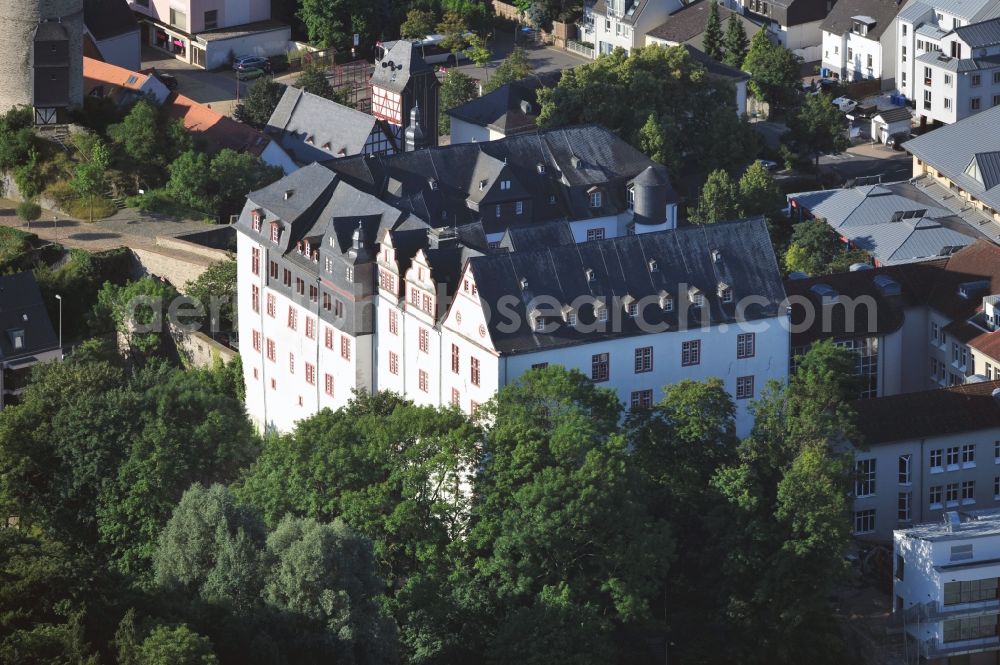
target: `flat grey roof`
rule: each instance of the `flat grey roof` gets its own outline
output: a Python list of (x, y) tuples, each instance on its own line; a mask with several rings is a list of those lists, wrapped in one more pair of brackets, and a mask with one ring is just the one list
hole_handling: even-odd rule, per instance
[(934, 542), (970, 539), (996, 536), (1000, 536), (1000, 509), (985, 509), (974, 511), (958, 511), (962, 519), (960, 526), (954, 531), (944, 520), (937, 522), (919, 524), (907, 529), (900, 529), (895, 531), (909, 538)]

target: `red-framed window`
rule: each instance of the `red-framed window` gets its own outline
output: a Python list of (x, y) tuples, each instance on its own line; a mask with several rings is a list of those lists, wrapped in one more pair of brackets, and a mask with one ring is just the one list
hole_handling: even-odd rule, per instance
[(351, 341), (349, 337), (345, 335), (342, 335), (341, 340), (341, 355), (343, 359), (347, 360), (351, 360)]
[(334, 396), (334, 378), (331, 374), (327, 373), (325, 375), (325, 390), (326, 394), (330, 396)]
[(273, 339), (268, 338), (266, 342), (267, 352), (267, 357), (269, 361), (276, 362), (276, 345)]
[(395, 352), (389, 351), (389, 370), (391, 374), (395, 375), (399, 375), (399, 360), (398, 356)]
[(251, 262), (252, 272), (255, 276), (260, 274), (261, 250), (257, 247), (252, 247), (252, 260)]
[(460, 352), (459, 347), (455, 344), (451, 344), (451, 371), (456, 374), (460, 372)]
[(419, 336), (419, 350), (424, 353), (429, 353), (429, 334), (427, 330), (423, 328), (420, 328), (418, 338)]
[(316, 367), (309, 362), (305, 363), (305, 368), (306, 380), (309, 385), (315, 385), (316, 377)]
[(295, 360), (294, 355), (293, 353), (289, 353), (289, 372), (294, 375), (295, 369)]
[(325, 347), (332, 350), (334, 347), (334, 332), (332, 328), (326, 326), (325, 333)]
[(419, 389), (423, 392), (429, 392), (429, 384), (428, 373), (424, 370), (419, 370), (418, 375), (418, 379)]
[(259, 313), (260, 309), (260, 291), (258, 285), (252, 285), (252, 308), (255, 313)]
[(267, 313), (270, 317), (274, 318), (276, 315), (276, 300), (274, 294), (268, 293), (266, 298), (267, 304)]
[(398, 315), (397, 311), (393, 309), (389, 311), (389, 330), (392, 335), (398, 335)]
[(262, 337), (260, 331), (254, 329), (252, 334), (253, 338), (253, 349), (258, 352), (260, 352), (261, 348)]
[(470, 377), (471, 383), (475, 386), (480, 386), (480, 362), (478, 358), (472, 357), (470, 359)]

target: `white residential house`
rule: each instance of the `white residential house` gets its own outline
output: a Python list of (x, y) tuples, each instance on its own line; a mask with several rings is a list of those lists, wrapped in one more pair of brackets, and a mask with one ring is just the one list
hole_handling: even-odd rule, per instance
[(993, 0), (971, 0), (964, 2), (913, 0), (898, 14), (896, 32), (897, 46), (897, 89), (913, 103), (923, 122), (952, 123), (1000, 103), (1000, 4)]
[(822, 33), (822, 56), (821, 67), (829, 70), (834, 77), (846, 81), (869, 79), (881, 79), (883, 89), (890, 90), (896, 88), (895, 75), (896, 32), (893, 28), (895, 17), (904, 3), (900, 0), (839, 0), (820, 25)]
[(822, 22), (835, 4), (830, 0), (726, 0), (726, 6), (731, 9), (738, 10), (752, 20), (764, 24), (775, 40), (808, 62), (821, 59), (822, 32), (820, 27)]
[(645, 45), (647, 34), (665, 21), (669, 15), (681, 9), (685, 3), (680, 0), (597, 0), (585, 4), (581, 36), (582, 41), (594, 44), (594, 57), (610, 52), (617, 48), (622, 48), (628, 53), (634, 49)]
[(948, 511), (941, 520), (897, 530), (893, 535), (893, 622), (902, 628), (917, 657), (930, 665), (948, 665), (962, 663), (973, 665), (996, 663), (1000, 655), (1000, 593), (997, 588), (1000, 575), (1000, 510)]

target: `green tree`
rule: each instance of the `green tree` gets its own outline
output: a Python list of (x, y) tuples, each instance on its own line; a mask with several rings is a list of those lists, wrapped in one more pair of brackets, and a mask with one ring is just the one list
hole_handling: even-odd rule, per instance
[[(266, 125), (284, 93), (285, 86), (275, 81), (270, 77), (263, 77), (256, 80), (250, 87), (238, 113), (240, 119), (260, 129)], [(305, 0), (309, 2), (327, 2), (330, 0)]]
[(134, 105), (120, 123), (110, 126), (107, 131), (113, 142), (123, 150), (126, 156), (136, 164), (143, 165), (159, 165), (164, 163), (160, 130), (160, 119), (158, 110), (149, 100), (141, 99)]
[(217, 665), (218, 661), (213, 651), (211, 640), (193, 631), (184, 624), (172, 628), (164, 626), (155, 627), (138, 648), (136, 655), (136, 665)]
[(846, 149), (848, 143), (844, 133), (847, 121), (845, 117), (827, 94), (807, 95), (801, 107), (787, 119), (789, 130), (787, 137), (800, 154), (813, 156), (817, 165), (821, 154)]
[(73, 178), (70, 184), (75, 193), (82, 199), (89, 201), (89, 221), (94, 222), (94, 199), (104, 193), (106, 185), (104, 168), (92, 161), (79, 163), (75, 168)]
[(435, 27), (437, 23), (434, 12), (430, 11), (414, 8), (409, 10), (406, 16), (406, 20), (400, 25), (400, 33), (402, 38), (407, 39), (423, 39), (434, 32)]
[[(754, 405), (755, 424), (750, 437), (740, 443), (737, 463), (721, 469), (712, 482), (730, 502), (729, 528), (719, 531), (721, 546), (732, 548), (723, 568), (729, 581), (727, 617), (739, 638), (757, 646), (741, 656), (741, 663), (791, 662), (806, 655), (811, 661), (830, 664), (844, 662), (843, 643), (831, 618), (829, 596), (844, 571), (843, 553), (848, 548), (851, 452), (834, 452), (832, 445), (853, 433), (853, 414), (845, 402), (856, 394), (855, 355), (828, 342), (817, 343), (803, 356), (787, 387), (772, 382)], [(773, 611), (780, 601), (781, 612)]]
[(132, 385), (140, 397), (139, 409), (142, 415), (137, 433), (116, 472), (105, 480), (97, 510), (100, 539), (110, 548), (116, 569), (141, 578), (150, 574), (159, 536), (184, 492), (194, 483), (232, 482), (257, 454), (257, 442), (242, 403), (218, 388), (208, 370), (177, 371), (164, 365), (150, 365), (136, 375)]
[(737, 12), (732, 12), (727, 21), (727, 27), (723, 43), (724, 51), (723, 63), (738, 69), (742, 67), (749, 49), (749, 40), (745, 31), (742, 19)]
[(25, 161), (13, 168), (13, 178), (22, 199), (27, 200), (33, 199), (40, 195), (44, 188), (44, 181), (38, 151), (32, 147), (28, 149)]
[(213, 193), (211, 207), (223, 220), (228, 220), (230, 215), (238, 214), (245, 204), (247, 193), (260, 189), (280, 179), (284, 174), (280, 167), (268, 165), (257, 156), (249, 153), (239, 153), (229, 149), (224, 149), (212, 158), (208, 171), (208, 179)]
[[(467, 38), (468, 46), (465, 50), (465, 52), (471, 62), (477, 67), (484, 68), (488, 65), (493, 55), (485, 42), (487, 41), (478, 35), (473, 34)], [(487, 79), (490, 73), (487, 70)]]
[(440, 46), (445, 49), (453, 53), (457, 53), (461, 51), (466, 47), (467, 43), (465, 35), (469, 30), (468, 25), (462, 15), (457, 12), (451, 11), (446, 11), (437, 27), (437, 33), (443, 36)]
[(784, 207), (784, 199), (777, 185), (768, 171), (760, 161), (754, 161), (741, 177), (739, 183), (740, 204), (744, 215), (749, 216), (774, 213)]
[(30, 223), (39, 219), (42, 213), (41, 207), (34, 200), (26, 200), (18, 204), (15, 211), (18, 217), (26, 222), (30, 225)]
[[(235, 259), (215, 262), (185, 288), (186, 295), (198, 300), (211, 320), (207, 321), (208, 329), (216, 331), (232, 331), (236, 329), (237, 297), (237, 267)], [(213, 303), (217, 303), (218, 316), (213, 314)]]
[(228, 489), (218, 483), (207, 488), (196, 482), (185, 492), (159, 536), (153, 563), (155, 579), (159, 586), (169, 589), (183, 589), (190, 599), (196, 597), (209, 602), (224, 603), (239, 615), (248, 615), (257, 608), (262, 587), (261, 553), (264, 541), (264, 527), (259, 517), (254, 511), (239, 505)]
[(795, 99), (801, 78), (800, 70), (801, 60), (785, 47), (770, 41), (767, 30), (759, 30), (752, 38), (742, 69), (750, 74), (749, 90), (753, 96), (774, 106), (787, 106)]
[(175, 200), (196, 211), (203, 213), (210, 211), (214, 208), (210, 193), (210, 161), (208, 156), (203, 152), (192, 150), (181, 155), (168, 166), (170, 177), (165, 188), (168, 195)]
[(692, 221), (699, 224), (706, 224), (737, 219), (743, 215), (741, 202), (739, 185), (733, 181), (727, 172), (720, 169), (710, 173), (706, 182), (701, 191), (697, 205), (690, 215)]
[(301, 0), (297, 15), (305, 24), (310, 41), (316, 46), (323, 48), (335, 47), (342, 48), (350, 42), (354, 33), (367, 35), (373, 16), (374, 4), (367, 0)]
[[(696, 192), (709, 172), (721, 168), (734, 171), (750, 161), (758, 150), (757, 137), (749, 125), (734, 112), (735, 98), (731, 88), (708, 76), (683, 47), (648, 46), (626, 55), (623, 51), (616, 51), (595, 61), (566, 71), (555, 88), (544, 88), (539, 91), (540, 126), (550, 128), (589, 123), (598, 123), (614, 131), (631, 144), (662, 163), (677, 180), (675, 188)], [(700, 159), (692, 161), (689, 156), (697, 154)]]
[(323, 627), (336, 642), (338, 658), (355, 662), (386, 663), (396, 661), (397, 643), (395, 627), (376, 601), (382, 590), (382, 582), (374, 575), (371, 543), (354, 534), (339, 520), (331, 524), (322, 524), (312, 519), (295, 518), (288, 516), (280, 522), (268, 537), (265, 558), (264, 599), (276, 609), (297, 615), (314, 625)]
[(439, 118), (439, 127), (442, 134), (450, 134), (450, 117), (446, 111), (476, 98), (477, 94), (476, 82), (461, 70), (452, 68), (444, 75), (439, 93), (441, 112)]
[(9, 170), (25, 164), (35, 146), (35, 136), (32, 128), (33, 122), (33, 110), (29, 107), (15, 107), (0, 115), (0, 169)]
[[(598, 654), (607, 650), (614, 627), (648, 618), (650, 598), (673, 558), (674, 546), (667, 524), (652, 518), (636, 490), (637, 474), (619, 426), (620, 406), (614, 391), (600, 389), (578, 371), (553, 366), (530, 373), (503, 389), (484, 407), (484, 421), (490, 423), (483, 440), (483, 464), (476, 478), (472, 522), (466, 543), (474, 562), (469, 593), (488, 598), (485, 623), (498, 622), (493, 635), (507, 634), (506, 622), (518, 620), (509, 608), (531, 608), (552, 599), (551, 593), (564, 598), (559, 614), (571, 623), (564, 628), (573, 631), (572, 623), (585, 616)], [(523, 652), (548, 653), (544, 636), (540, 643), (522, 644)]]
[(710, 7), (703, 36), (703, 51), (712, 58), (721, 62), (725, 55), (721, 22), (719, 15), (717, 0), (709, 0)]
[(309, 93), (331, 100), (335, 100), (335, 96), (333, 88), (327, 78), (325, 68), (321, 65), (317, 63), (310, 63), (304, 67), (302, 72), (296, 81), (296, 86)]
[(851, 264), (859, 262), (867, 263), (869, 258), (863, 251), (846, 247), (836, 232), (822, 219), (804, 220), (794, 225), (790, 244), (784, 258), (785, 269), (791, 272), (802, 272), (808, 275), (815, 276), (847, 271)]
[(177, 296), (177, 292), (170, 284), (147, 276), (123, 286), (119, 286), (106, 282), (98, 293), (97, 303), (91, 315), (91, 328), (102, 333), (115, 332), (121, 338), (131, 357), (147, 356), (160, 349), (166, 330), (165, 314), (170, 302)]
[(486, 94), (503, 86), (526, 78), (532, 74), (532, 68), (526, 50), (516, 46), (505, 59), (499, 63), (487, 82), (482, 85), (482, 93)]

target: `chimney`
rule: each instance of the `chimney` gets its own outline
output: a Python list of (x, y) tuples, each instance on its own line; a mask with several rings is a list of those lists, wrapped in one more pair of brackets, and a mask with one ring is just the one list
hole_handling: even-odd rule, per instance
[(419, 103), (416, 103), (410, 113), (410, 122), (405, 131), (405, 152), (412, 152), (429, 147), (429, 142), (424, 131), (422, 113), (420, 109)]

